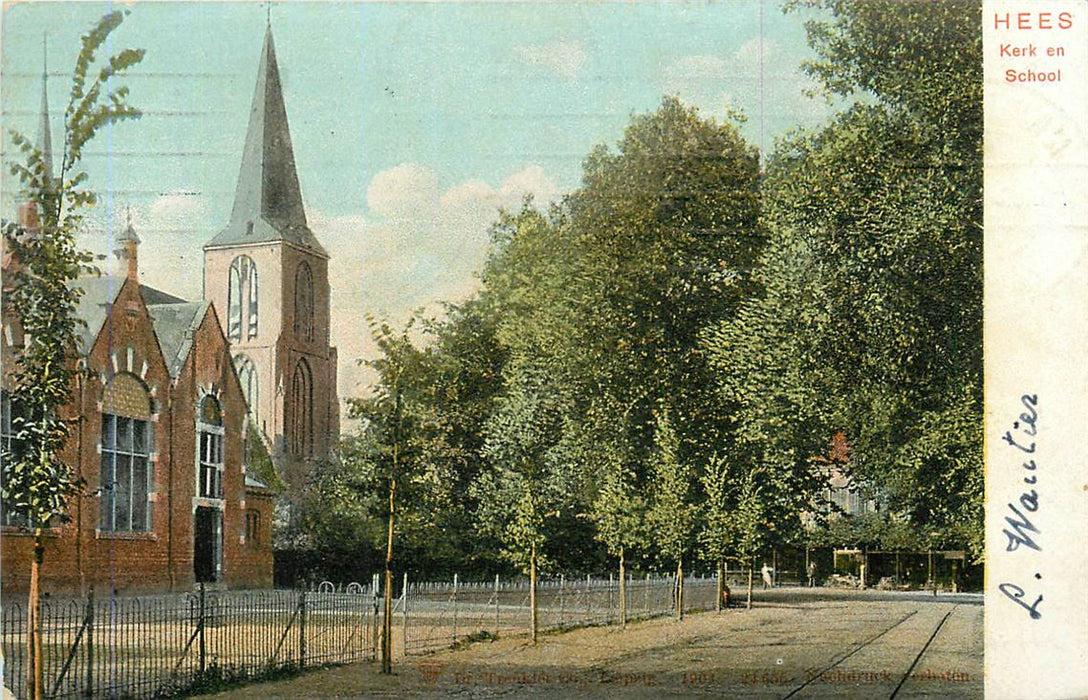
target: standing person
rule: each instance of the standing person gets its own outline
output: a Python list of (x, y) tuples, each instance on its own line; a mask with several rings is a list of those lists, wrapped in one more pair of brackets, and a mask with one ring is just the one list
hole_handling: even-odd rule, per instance
[(807, 570), (808, 585), (810, 588), (815, 586), (816, 570), (817, 569), (815, 561), (810, 561)]
[(763, 582), (763, 588), (766, 589), (774, 586), (772, 577), (773, 573), (773, 569), (764, 561), (761, 571)]

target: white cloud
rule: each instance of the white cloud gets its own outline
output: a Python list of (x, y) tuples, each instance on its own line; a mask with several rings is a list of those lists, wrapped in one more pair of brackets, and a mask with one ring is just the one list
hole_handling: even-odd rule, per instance
[(544, 44), (520, 46), (515, 47), (514, 52), (518, 59), (527, 64), (547, 68), (568, 79), (573, 79), (577, 77), (586, 65), (588, 57), (586, 53), (578, 43), (566, 40), (556, 40)]
[(815, 125), (827, 117), (828, 109), (824, 102), (806, 97), (805, 90), (813, 86), (812, 80), (800, 70), (795, 59), (784, 55), (776, 43), (756, 37), (744, 43), (735, 52), (724, 55), (692, 55), (679, 58), (664, 66), (661, 75), (662, 92), (679, 96), (681, 100), (708, 115), (721, 119), (731, 110), (742, 109), (751, 122), (758, 122), (761, 109), (771, 113), (788, 114), (791, 120), (806, 126)]
[(206, 242), (207, 232), (201, 230), (200, 223), (204, 215), (203, 197), (186, 191), (176, 191), (163, 194), (144, 207), (133, 207), (119, 204), (98, 209), (88, 217), (84, 231), (79, 235), (79, 245), (106, 257), (97, 263), (104, 273), (118, 272), (121, 268), (112, 254), (115, 238), (126, 227), (129, 217), (141, 241), (139, 252), (139, 267), (141, 281), (158, 289), (189, 299), (198, 299), (202, 297), (201, 275), (193, 273), (202, 269), (203, 259), (202, 245)]
[(464, 301), (478, 288), (478, 274), (487, 256), (490, 228), (500, 207), (517, 208), (527, 192), (542, 206), (560, 195), (557, 188), (539, 166), (529, 166), (507, 177), (497, 188), (477, 179), (462, 181), (441, 192), (435, 173), (422, 165), (404, 164), (378, 173), (367, 186), (367, 215), (326, 217), (317, 212), (308, 212), (310, 225), (330, 254), (330, 281), (332, 288), (332, 337), (340, 355), (340, 389), (342, 397), (359, 396), (373, 378), (365, 367), (358, 366), (355, 360), (377, 354), (365, 322), (368, 313), (402, 324), (414, 309), (424, 308), (430, 313), (440, 312), (439, 301)]

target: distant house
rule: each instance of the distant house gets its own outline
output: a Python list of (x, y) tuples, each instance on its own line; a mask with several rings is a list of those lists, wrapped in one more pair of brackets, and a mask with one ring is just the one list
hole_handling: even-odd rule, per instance
[[(828, 446), (827, 454), (816, 457), (813, 461), (823, 472), (825, 479), (825, 489), (817, 506), (818, 510), (831, 519), (843, 516), (856, 516), (876, 512), (877, 504), (871, 493), (849, 473), (850, 447), (843, 432), (837, 430)], [(805, 526), (809, 528), (817, 527), (816, 513), (809, 512), (802, 516)]]

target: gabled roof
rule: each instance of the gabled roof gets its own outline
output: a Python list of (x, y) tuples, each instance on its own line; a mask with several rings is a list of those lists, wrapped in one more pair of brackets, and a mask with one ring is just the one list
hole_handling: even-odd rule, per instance
[(194, 336), (210, 305), (208, 301), (199, 302), (172, 303), (148, 305), (148, 309), (167, 367), (172, 378), (177, 377), (192, 347)]
[(271, 30), (269, 26), (264, 42), (230, 223), (204, 247), (209, 248), (283, 241), (293, 243), (327, 258), (326, 253), (307, 225), (292, 147), (289, 128)]
[[(73, 286), (83, 290), (76, 312), (78, 317), (87, 325), (80, 330), (82, 352), (89, 352), (103, 325), (107, 320), (110, 309), (126, 280), (125, 276), (111, 275), (87, 275), (72, 282)], [(185, 304), (185, 300), (149, 286), (141, 285), (139, 290), (146, 305)]]

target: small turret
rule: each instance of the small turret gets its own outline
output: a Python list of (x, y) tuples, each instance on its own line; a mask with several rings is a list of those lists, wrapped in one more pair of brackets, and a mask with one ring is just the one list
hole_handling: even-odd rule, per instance
[(128, 279), (138, 282), (138, 248), (140, 241), (132, 222), (130, 210), (127, 215), (127, 225), (117, 238), (113, 252), (119, 261), (127, 261), (127, 268), (126, 275)]

